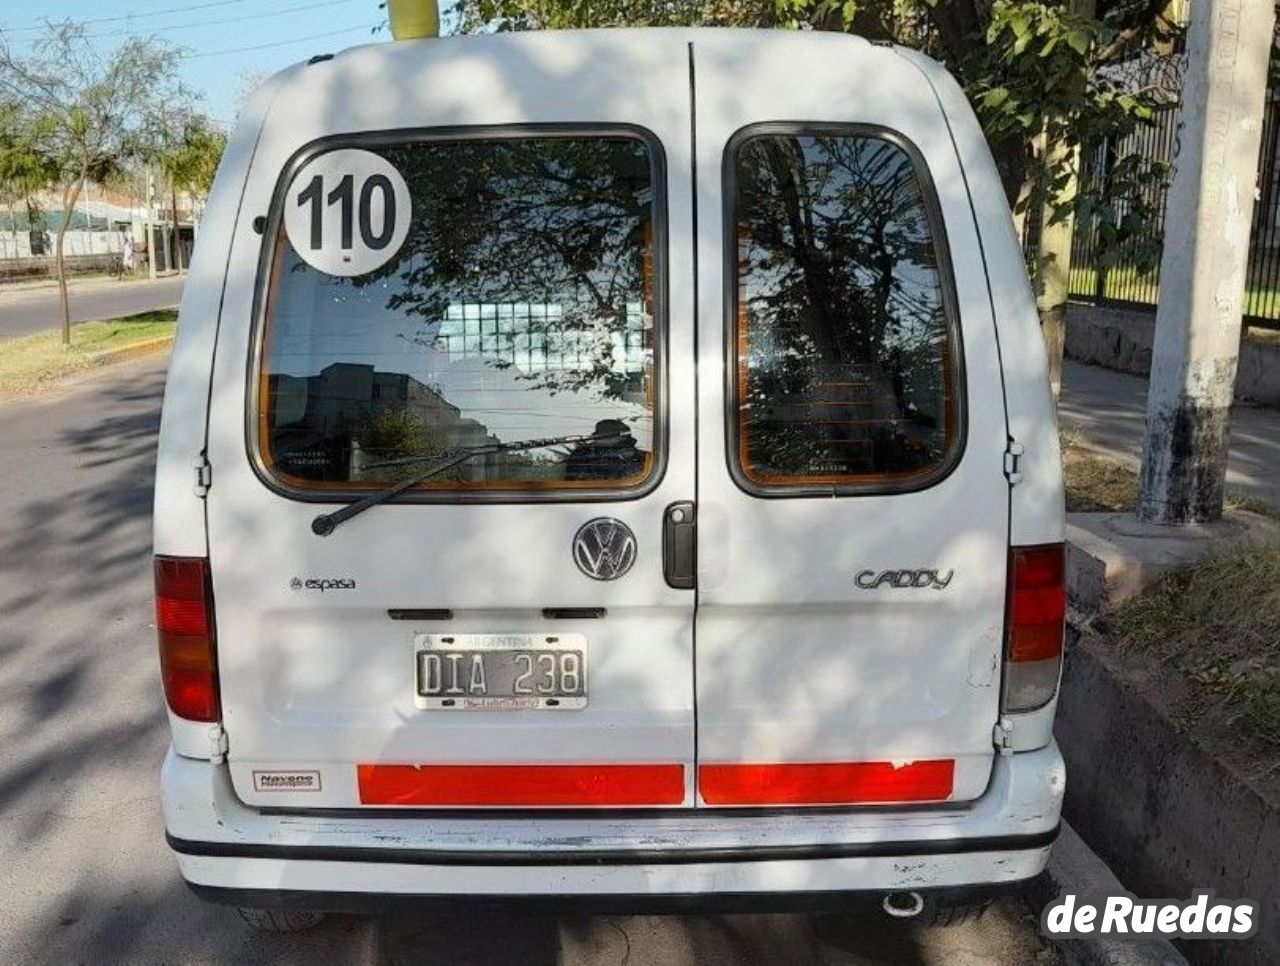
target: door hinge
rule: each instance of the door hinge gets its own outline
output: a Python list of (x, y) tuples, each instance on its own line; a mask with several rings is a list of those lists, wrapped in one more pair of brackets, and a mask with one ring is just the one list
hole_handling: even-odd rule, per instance
[(1024, 451), (1023, 444), (1010, 440), (1004, 455), (1004, 473), (1012, 486), (1022, 480), (1021, 468)]
[(1012, 720), (1007, 717), (1001, 717), (993, 727), (993, 743), (1001, 756), (1007, 756), (1013, 754), (1013, 739), (1012, 734), (1014, 725)]
[(212, 476), (212, 468), (206, 456), (202, 454), (193, 460), (194, 484), (194, 493), (201, 498), (206, 497), (211, 486)]
[(229, 747), (227, 736), (225, 731), (221, 724), (214, 724), (209, 728), (210, 750), (210, 759), (212, 763), (217, 764), (225, 760)]

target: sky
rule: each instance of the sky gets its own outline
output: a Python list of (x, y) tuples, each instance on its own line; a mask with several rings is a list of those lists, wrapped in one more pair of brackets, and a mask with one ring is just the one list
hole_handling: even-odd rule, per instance
[(309, 56), (368, 42), (390, 42), (387, 30), (372, 35), (371, 30), (386, 20), (377, 0), (41, 0), (35, 3), (0, 0), (0, 29), (19, 50), (36, 35), (41, 19), (82, 21), (103, 50), (109, 50), (129, 34), (154, 35), (189, 49), (182, 68), (184, 83), (203, 96), (199, 108), (224, 125), (230, 126), (247, 85)]

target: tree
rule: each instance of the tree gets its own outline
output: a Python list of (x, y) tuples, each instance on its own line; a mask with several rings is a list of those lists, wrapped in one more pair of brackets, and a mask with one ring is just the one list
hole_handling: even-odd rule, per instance
[(137, 153), (145, 160), (157, 165), (168, 181), (178, 270), (182, 270), (181, 245), (177, 242), (178, 224), (177, 192), (181, 191), (201, 199), (207, 198), (227, 141), (226, 134), (212, 125), (208, 118), (189, 110), (181, 109), (177, 111), (166, 111), (154, 117), (143, 134)]
[(57, 230), (55, 249), (62, 313), (62, 345), (70, 346), (70, 314), (64, 251), (65, 234), (86, 181), (106, 181), (136, 149), (138, 137), (152, 116), (189, 100), (177, 77), (180, 50), (155, 38), (129, 37), (107, 56), (98, 52), (83, 25), (68, 21), (57, 24), (46, 22), (44, 30), (25, 55), (15, 50), (8, 40), (0, 36), (0, 96), (20, 102), (47, 121), (48, 128), (40, 140), (40, 149), (55, 171), (54, 181), (61, 194), (63, 216)]
[(10, 229), (13, 234), (15, 255), (17, 250), (17, 224), (13, 209), (15, 203), (21, 200), (26, 210), (28, 230), (33, 230), (43, 221), (35, 195), (54, 181), (56, 171), (51, 159), (42, 151), (40, 145), (49, 128), (47, 119), (32, 115), (19, 103), (0, 103), (0, 193), (10, 211)]
[[(1164, 14), (1169, 0), (1114, 0), (1095, 4), (1087, 0), (775, 0), (598, 0), (588, 5), (575, 0), (459, 0), (463, 30), (511, 30), (620, 25), (736, 25), (848, 31), (917, 48), (943, 61), (965, 90), (976, 111), (997, 162), (1004, 188), (1018, 218), (1038, 211), (1051, 240), (1046, 256), (1054, 259), (1051, 291), (1041, 286), (1041, 314), (1052, 330), (1061, 320), (1066, 287), (1055, 284), (1065, 272), (1061, 227), (1079, 206), (1098, 219), (1104, 259), (1125, 255), (1142, 266), (1154, 267), (1159, 247), (1148, 242), (1150, 225), (1137, 206), (1109, 201), (1131, 195), (1131, 186), (1168, 175), (1160, 166), (1133, 159), (1110, 176), (1109, 199), (1078, 197), (1080, 146), (1120, 140), (1150, 121), (1157, 109), (1173, 101), (1177, 91), (1156, 72), (1142, 70), (1151, 50), (1168, 47), (1180, 29)], [(1050, 351), (1061, 346), (1050, 332)]]

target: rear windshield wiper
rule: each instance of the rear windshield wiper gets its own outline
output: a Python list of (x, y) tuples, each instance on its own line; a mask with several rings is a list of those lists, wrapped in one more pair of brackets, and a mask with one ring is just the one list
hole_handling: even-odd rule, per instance
[(502, 443), (484, 444), (463, 449), (442, 458), (437, 454), (426, 454), (370, 464), (367, 468), (410, 464), (433, 459), (438, 460), (423, 471), (413, 474), (391, 487), (374, 493), (331, 513), (318, 514), (312, 521), (311, 528), (316, 535), (327, 536), (340, 524), (377, 505), (388, 502), (425, 481), (476, 457), (508, 452), (526, 451), (561, 445), (591, 444), (617, 441), (630, 437), (630, 430), (607, 434), (573, 435)]

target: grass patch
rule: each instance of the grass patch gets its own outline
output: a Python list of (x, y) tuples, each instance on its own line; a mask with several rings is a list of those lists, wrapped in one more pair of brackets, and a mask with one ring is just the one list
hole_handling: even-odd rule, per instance
[(1082, 437), (1064, 432), (1061, 437), (1066, 498), (1066, 507), (1069, 512), (1130, 512), (1136, 508), (1139, 492), (1138, 474), (1127, 464), (1107, 457), (1088, 447)]
[[(1120, 266), (1108, 269), (1103, 299), (1149, 304), (1154, 310), (1158, 285), (1155, 273), (1141, 273), (1133, 266)], [(1243, 315), (1272, 319), (1280, 318), (1280, 289), (1264, 284), (1250, 284), (1244, 292)], [(1098, 270), (1087, 266), (1072, 267), (1070, 274), (1070, 287), (1072, 292), (1091, 298), (1097, 296)]]
[[(1137, 507), (1140, 485), (1138, 473), (1130, 464), (1110, 457), (1091, 448), (1084, 437), (1063, 431), (1061, 439), (1067, 512), (1133, 512)], [(1224, 497), (1224, 508), (1241, 510), (1280, 520), (1280, 508), (1259, 497), (1228, 487)]]
[(1215, 551), (1194, 566), (1165, 575), (1140, 596), (1116, 609), (1108, 619), (1109, 635), (1117, 645), (1154, 655), (1183, 675), (1203, 698), (1201, 712), (1221, 711), (1230, 726), (1271, 745), (1280, 747), (1280, 544), (1227, 546)]
[(177, 314), (176, 309), (164, 309), (113, 319), (82, 323), (72, 327), (72, 346), (63, 349), (60, 330), (54, 330), (0, 342), (0, 396), (19, 395), (37, 391), (71, 374), (100, 364), (103, 353), (173, 335)]

